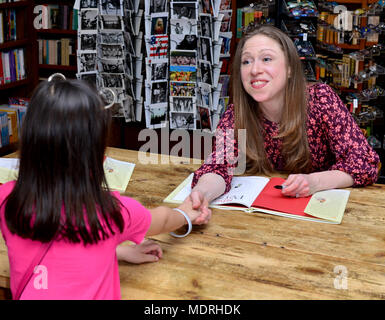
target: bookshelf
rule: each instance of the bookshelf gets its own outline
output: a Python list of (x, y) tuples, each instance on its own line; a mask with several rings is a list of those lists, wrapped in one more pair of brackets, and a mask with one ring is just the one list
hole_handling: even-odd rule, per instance
[[(33, 30), (31, 29), (32, 21), (33, 1), (20, 1), (16, 2), (4, 3), (0, 4), (0, 14), (1, 12), (4, 20), (6, 15), (12, 13), (15, 17), (16, 31), (12, 39), (6, 39), (5, 34), (5, 21), (3, 23), (3, 30), (2, 30), (4, 42), (0, 43), (0, 52), (2, 55), (2, 62), (5, 60), (4, 53), (10, 54), (16, 50), (23, 50), (23, 59), (19, 61), (19, 67), (21, 63), (24, 67), (25, 72), (21, 75), (18, 68), (18, 76), (17, 77), (7, 81), (3, 80), (0, 85), (0, 104), (7, 103), (10, 96), (28, 96), (35, 85), (36, 81), (36, 73), (34, 69), (35, 49), (35, 44), (33, 36)], [(20, 59), (20, 54), (16, 56)]]
[[(0, 71), (0, 105), (8, 105), (8, 97), (29, 97), (37, 82), (37, 77), (35, 59), (36, 48), (34, 38), (34, 34), (32, 29), (33, 1), (21, 1), (0, 3), (0, 39), (0, 58), (1, 62)], [(13, 152), (17, 149), (18, 143), (13, 134), (9, 144), (2, 144), (0, 147), (0, 156)], [(10, 130), (18, 130), (12, 124)]]
[(76, 22), (73, 21), (73, 10), (74, 0), (68, 0), (60, 1), (34, 0), (34, 6), (36, 7), (34, 17), (39, 17), (41, 23), (34, 26), (37, 51), (37, 72), (39, 80), (45, 80), (53, 73), (58, 72), (62, 73), (69, 78), (75, 78), (77, 70), (76, 59), (77, 35)]

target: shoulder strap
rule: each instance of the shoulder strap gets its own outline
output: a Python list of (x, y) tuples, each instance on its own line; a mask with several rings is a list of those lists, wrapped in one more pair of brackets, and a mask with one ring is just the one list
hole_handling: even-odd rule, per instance
[(21, 280), (13, 298), (15, 300), (19, 300), (21, 295), (32, 276), (35, 267), (40, 264), (40, 263), (43, 259), (51, 246), (53, 242), (53, 240), (52, 240), (48, 243), (43, 243), (39, 250), (37, 254), (32, 261), (28, 268), (24, 274), (22, 279)]

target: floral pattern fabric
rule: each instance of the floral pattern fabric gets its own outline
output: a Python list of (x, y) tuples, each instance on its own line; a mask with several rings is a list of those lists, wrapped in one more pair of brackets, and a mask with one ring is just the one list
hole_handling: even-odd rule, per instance
[[(354, 181), (353, 186), (363, 186), (375, 183), (378, 177), (379, 157), (369, 144), (360, 129), (344, 104), (331, 87), (325, 84), (316, 84), (308, 87), (308, 106), (307, 133), (313, 172), (317, 172), (329, 170), (339, 170), (350, 174)], [(194, 174), (192, 184), (193, 188), (201, 176), (206, 173), (216, 173), (224, 178), (226, 185), (226, 192), (229, 191), (232, 178), (232, 173), (236, 165), (236, 157), (238, 153), (238, 143), (228, 135), (234, 128), (234, 109), (232, 105), (227, 109), (218, 125), (215, 137), (217, 141), (213, 146), (213, 151), (206, 161)], [(284, 166), (284, 160), (281, 152), (282, 144), (282, 139), (273, 139), (279, 133), (279, 125), (264, 118), (264, 144), (267, 156), (275, 170), (280, 171)], [(226, 146), (221, 148), (216, 146)]]

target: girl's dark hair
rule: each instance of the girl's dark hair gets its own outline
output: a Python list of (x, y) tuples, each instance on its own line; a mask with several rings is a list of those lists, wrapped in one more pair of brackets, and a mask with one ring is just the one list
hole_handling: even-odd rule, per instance
[(121, 233), (125, 224), (120, 212), (119, 201), (108, 190), (103, 168), (103, 161), (111, 115), (103, 107), (103, 102), (97, 93), (83, 81), (75, 80), (60, 81), (42, 82), (36, 89), (32, 97), (23, 123), (21, 135), (19, 175), (14, 188), (6, 200), (5, 217), (8, 228), (21, 237), (48, 243), (54, 236), (66, 239), (73, 243), (93, 244), (114, 234), (117, 226)]

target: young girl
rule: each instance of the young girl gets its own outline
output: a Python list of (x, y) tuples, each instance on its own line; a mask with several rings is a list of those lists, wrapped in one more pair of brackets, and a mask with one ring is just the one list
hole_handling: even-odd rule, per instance
[[(192, 204), (187, 200), (175, 210), (165, 207), (159, 207), (149, 210), (133, 199), (122, 196), (117, 192), (110, 192), (102, 186), (106, 185), (103, 164), (110, 114), (104, 107), (101, 98), (86, 83), (76, 80), (58, 80), (41, 83), (32, 96), (22, 129), (20, 145), (20, 162), (18, 179), (0, 186), (0, 227), (8, 249), (10, 268), (11, 289), (14, 299), (21, 292), (20, 299), (121, 299), (117, 257), (136, 263), (154, 260), (161, 256), (161, 249), (156, 245), (145, 242), (138, 246), (116, 246), (127, 240), (140, 244), (145, 237), (178, 229), (189, 219), (196, 224), (207, 223), (211, 213), (202, 214), (192, 209)], [(21, 288), (28, 270), (42, 251), (42, 247), (49, 247), (37, 263), (29, 281)], [(148, 258), (148, 254), (158, 256)]]

